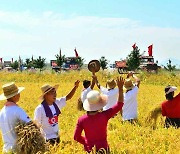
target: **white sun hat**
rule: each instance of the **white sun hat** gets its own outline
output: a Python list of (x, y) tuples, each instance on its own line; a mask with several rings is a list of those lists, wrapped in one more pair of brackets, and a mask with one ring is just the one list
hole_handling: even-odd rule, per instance
[(97, 111), (103, 108), (107, 103), (107, 96), (99, 93), (99, 91), (95, 90), (90, 91), (87, 95), (87, 97), (83, 104), (83, 106), (84, 110), (89, 111)]
[(173, 86), (170, 86), (169, 90), (165, 93), (168, 94), (169, 94), (169, 93), (177, 90), (177, 87)]

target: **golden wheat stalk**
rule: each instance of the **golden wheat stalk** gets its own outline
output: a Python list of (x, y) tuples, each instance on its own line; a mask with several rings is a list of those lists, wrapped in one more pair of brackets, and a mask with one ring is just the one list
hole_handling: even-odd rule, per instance
[(17, 136), (16, 145), (16, 153), (19, 154), (34, 154), (38, 152), (39, 153), (43, 153), (48, 150), (44, 138), (41, 134), (40, 130), (32, 121), (28, 123), (26, 123), (22, 121), (18, 121), (15, 127), (15, 132)]

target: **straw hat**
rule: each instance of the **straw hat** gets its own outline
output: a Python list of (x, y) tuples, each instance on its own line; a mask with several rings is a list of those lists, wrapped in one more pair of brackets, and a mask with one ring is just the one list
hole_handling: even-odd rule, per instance
[(99, 93), (97, 90), (94, 90), (90, 91), (87, 95), (87, 97), (83, 104), (83, 106), (84, 110), (89, 111), (97, 111), (103, 108), (107, 103), (107, 96)]
[(131, 79), (126, 79), (124, 84), (124, 88), (127, 90), (129, 90), (133, 88), (134, 86)]
[(88, 70), (91, 72), (98, 72), (100, 69), (100, 62), (97, 60), (91, 60), (88, 65)]
[(39, 98), (39, 99), (43, 99), (44, 95), (50, 91), (55, 88), (55, 90), (57, 90), (59, 86), (58, 84), (53, 86), (49, 85), (50, 84), (46, 84), (41, 87), (42, 94)]
[(116, 86), (116, 81), (115, 83), (114, 79), (111, 79), (107, 81), (106, 85), (108, 89), (114, 89)]
[(2, 86), (3, 92), (4, 93), (0, 95), (0, 100), (5, 100), (11, 98), (16, 95), (20, 93), (20, 92), (26, 88), (22, 87), (17, 87), (14, 82), (10, 82), (12, 83), (8, 83)]

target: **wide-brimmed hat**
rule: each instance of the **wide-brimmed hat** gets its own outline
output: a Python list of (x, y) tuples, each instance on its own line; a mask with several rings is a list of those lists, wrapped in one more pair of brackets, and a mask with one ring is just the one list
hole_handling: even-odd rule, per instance
[[(165, 88), (165, 93), (168, 94), (177, 90), (177, 87), (173, 86), (168, 86)], [(167, 88), (169, 90), (166, 91)]]
[(47, 84), (43, 85), (41, 88), (42, 94), (39, 98), (39, 99), (43, 99), (45, 94), (52, 90), (53, 89), (57, 90), (59, 86), (58, 84), (54, 85), (54, 86)]
[(14, 82), (10, 82), (12, 83), (8, 83), (2, 86), (3, 92), (4, 93), (0, 95), (0, 100), (5, 100), (11, 98), (16, 95), (20, 93), (20, 92), (26, 88), (22, 87), (17, 87)]
[(111, 79), (107, 81), (106, 86), (108, 89), (112, 89), (116, 87), (116, 83), (114, 79)]
[(88, 70), (91, 72), (98, 72), (100, 69), (100, 62), (97, 60), (91, 60), (88, 65)]
[(125, 79), (124, 86), (125, 89), (128, 90), (133, 89), (134, 85), (131, 79)]
[(83, 105), (84, 110), (89, 111), (97, 111), (103, 108), (107, 103), (107, 96), (99, 93), (97, 90), (94, 90), (90, 91), (87, 95), (87, 97), (84, 102)]

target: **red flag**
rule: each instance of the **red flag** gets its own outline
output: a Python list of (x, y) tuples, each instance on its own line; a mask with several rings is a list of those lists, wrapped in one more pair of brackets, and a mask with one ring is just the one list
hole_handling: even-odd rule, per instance
[(2, 58), (0, 58), (0, 62), (2, 63)]
[(136, 43), (132, 46), (134, 50), (136, 47)]
[(153, 45), (150, 45), (148, 48), (149, 57), (150, 56), (152, 56), (152, 53)]
[(74, 52), (75, 50), (75, 56), (78, 57), (80, 56), (78, 54), (76, 49), (75, 47)]

